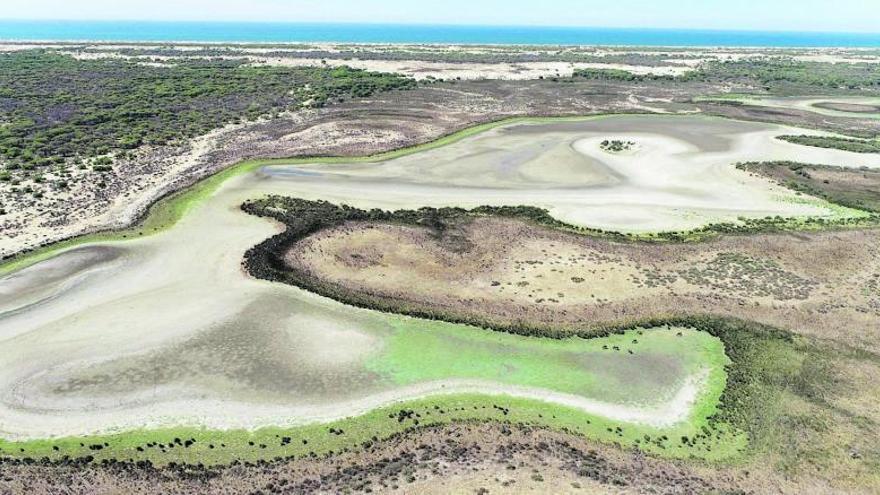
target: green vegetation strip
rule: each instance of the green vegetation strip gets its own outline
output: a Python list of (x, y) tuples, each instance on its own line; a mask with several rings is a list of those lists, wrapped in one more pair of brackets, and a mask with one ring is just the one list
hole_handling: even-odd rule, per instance
[(880, 141), (876, 140), (872, 140), (826, 136), (804, 135), (784, 135), (777, 138), (781, 140), (795, 144), (823, 148), (837, 149), (847, 151), (859, 153), (880, 153)]
[[(686, 420), (666, 428), (619, 422), (567, 407), (531, 399), (475, 394), (454, 394), (412, 400), (339, 421), (286, 428), (264, 428), (254, 431), (214, 431), (194, 428), (136, 431), (112, 435), (16, 442), (0, 441), (0, 454), (15, 457), (59, 459), (86, 457), (98, 462), (111, 459), (158, 464), (194, 462), (214, 464), (292, 456), (319, 455), (355, 448), (418, 426), (445, 424), (454, 421), (500, 421), (560, 429), (606, 442), (641, 448), (646, 452), (677, 458), (695, 457), (714, 461), (737, 456), (745, 449), (746, 437), (723, 424), (711, 420), (726, 383), (726, 360), (721, 341), (702, 332), (678, 328), (638, 329), (600, 339), (531, 339), (468, 328), (457, 328), (448, 324), (399, 318), (389, 351), (370, 365), (400, 385), (452, 377), (491, 377), (503, 383), (525, 384), (578, 393), (589, 392), (592, 379), (577, 370), (567, 370), (558, 353), (582, 352), (603, 353), (617, 360), (640, 360), (642, 356), (663, 355), (684, 356), (684, 372), (709, 371), (701, 394)], [(640, 390), (619, 384), (619, 391), (606, 393), (634, 403), (649, 402), (656, 390)], [(504, 356), (490, 351), (493, 346), (507, 347)], [(502, 363), (515, 369), (504, 372)], [(612, 382), (597, 385), (615, 387)]]
[(688, 421), (667, 429), (619, 423), (583, 413), (578, 410), (534, 400), (474, 394), (459, 394), (431, 397), (380, 408), (366, 414), (330, 423), (284, 428), (220, 431), (197, 428), (172, 428), (101, 435), (16, 442), (0, 440), (0, 456), (17, 459), (28, 458), (47, 462), (74, 459), (98, 462), (118, 461), (149, 462), (155, 465), (201, 463), (212, 466), (234, 462), (321, 456), (370, 446), (374, 442), (424, 426), (464, 421), (491, 421), (547, 427), (665, 457), (697, 459), (713, 462), (738, 462), (760, 454), (799, 455), (799, 451), (787, 446), (799, 444), (800, 435), (833, 434), (820, 421), (794, 429), (780, 431), (777, 424), (798, 420), (790, 404), (811, 404), (820, 418), (834, 409), (829, 405), (835, 379), (825, 362), (840, 358), (842, 352), (777, 329), (737, 320), (704, 317), (688, 317), (644, 322), (647, 329), (663, 324), (673, 327), (688, 327), (714, 336), (722, 342), (730, 361), (726, 366), (726, 379), (711, 381), (707, 395), (721, 394), (718, 400), (701, 400)]
[(548, 427), (627, 447), (639, 447), (644, 451), (675, 458), (696, 457), (709, 460), (720, 460), (735, 456), (746, 447), (745, 437), (723, 428), (706, 437), (701, 428), (688, 424), (664, 430), (613, 422), (570, 408), (533, 400), (502, 396), (494, 397), (476, 394), (455, 394), (405, 402), (389, 407), (379, 408), (364, 415), (329, 423), (289, 428), (264, 428), (252, 431), (244, 430), (219, 431), (194, 428), (179, 428), (136, 431), (118, 434), (19, 442), (0, 441), (0, 456), (14, 458), (47, 459), (51, 461), (84, 458), (89, 461), (150, 461), (153, 465), (188, 464), (222, 465), (235, 461), (252, 461), (327, 455), (360, 448), (420, 426), (440, 425), (464, 421), (494, 421)]
[(645, 330), (632, 330), (599, 338), (532, 338), (442, 322), (392, 316), (389, 321), (395, 332), (384, 342), (382, 351), (367, 362), (367, 368), (397, 385), (406, 385), (451, 379), (474, 379), (515, 386), (523, 386), (575, 395), (612, 404), (649, 406), (667, 400), (674, 391), (673, 383), (680, 383), (689, 376), (708, 372), (707, 381), (715, 386), (710, 403), (717, 399), (723, 388), (723, 369), (727, 362), (721, 342), (705, 333), (679, 328), (661, 328)]

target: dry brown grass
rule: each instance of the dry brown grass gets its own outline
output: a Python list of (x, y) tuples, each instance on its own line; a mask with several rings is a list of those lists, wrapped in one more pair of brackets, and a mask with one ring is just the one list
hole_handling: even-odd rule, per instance
[(880, 348), (880, 254), (875, 247), (880, 241), (880, 230), (732, 236), (705, 243), (671, 244), (618, 243), (549, 229), (512, 219), (480, 218), (447, 231), (439, 237), (420, 227), (355, 222), (320, 232), (294, 245), (285, 256), (290, 266), (350, 291), (368, 294), (411, 307), (439, 310), (470, 320), (502, 326), (524, 320), (563, 331), (610, 323), (622, 323), (666, 315), (713, 314), (751, 320), (877, 352)]

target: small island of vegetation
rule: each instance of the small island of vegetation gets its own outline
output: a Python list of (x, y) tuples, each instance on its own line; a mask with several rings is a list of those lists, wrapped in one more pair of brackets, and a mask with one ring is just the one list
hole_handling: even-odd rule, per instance
[(603, 140), (600, 144), (601, 149), (604, 151), (613, 153), (617, 153), (632, 150), (636, 143), (632, 141), (614, 140)]

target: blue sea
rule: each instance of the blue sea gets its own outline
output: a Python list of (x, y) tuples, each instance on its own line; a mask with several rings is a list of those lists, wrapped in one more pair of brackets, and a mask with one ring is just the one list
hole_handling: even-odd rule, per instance
[(478, 26), (370, 24), (203, 22), (84, 21), (46, 21), (0, 20), (0, 40), (29, 41), (122, 41), (167, 42), (173, 41), (270, 43), (277, 42), (418, 43), (565, 45), (689, 46), (782, 47), (880, 47), (880, 33), (835, 33), (693, 30), (554, 27)]

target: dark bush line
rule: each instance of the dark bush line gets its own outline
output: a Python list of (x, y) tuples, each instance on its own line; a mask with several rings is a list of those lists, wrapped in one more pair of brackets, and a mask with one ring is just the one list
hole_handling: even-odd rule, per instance
[(646, 81), (675, 81), (679, 79), (675, 76), (656, 74), (636, 74), (627, 70), (615, 69), (604, 69), (582, 68), (573, 70), (573, 78), (582, 78), (601, 81), (645, 82)]
[(783, 135), (776, 138), (794, 144), (823, 148), (836, 149), (859, 153), (880, 153), (880, 141), (874, 140), (868, 140), (827, 136), (801, 135)]
[[(688, 231), (673, 231), (639, 235), (572, 225), (552, 217), (546, 209), (530, 206), (482, 206), (469, 210), (456, 207), (434, 208), (426, 207), (415, 210), (386, 211), (378, 209), (362, 210), (346, 205), (337, 206), (325, 201), (310, 201), (273, 195), (263, 199), (248, 201), (241, 206), (242, 210), (253, 215), (272, 218), (288, 226), (286, 231), (262, 243), (248, 252), (246, 259), (271, 253), (276, 255), (274, 260), (266, 259), (261, 264), (286, 272), (288, 268), (277, 260), (289, 246), (322, 229), (337, 226), (347, 221), (370, 221), (389, 222), (430, 228), (437, 233), (445, 229), (447, 224), (481, 216), (496, 216), (529, 221), (541, 226), (602, 238), (617, 242), (678, 242), (701, 241), (724, 235), (742, 235), (762, 233), (782, 233), (809, 229), (871, 227), (880, 225), (880, 215), (874, 215), (864, 218), (851, 218), (832, 220), (821, 218), (803, 218), (796, 222), (779, 216), (756, 219), (742, 219), (740, 223), (725, 222), (712, 224)], [(816, 194), (827, 200), (836, 203), (839, 198)], [(738, 169), (749, 170), (750, 164), (737, 164)], [(263, 269), (264, 278), (276, 276)], [(860, 208), (845, 203), (847, 207)]]
[(714, 61), (703, 63), (694, 70), (678, 75), (646, 74), (637, 74), (617, 69), (579, 69), (574, 71), (574, 77), (605, 81), (642, 82), (656, 81), (675, 82), (701, 82), (735, 84), (751, 89), (757, 87), (769, 92), (783, 92), (798, 88), (820, 88), (824, 90), (857, 91), (874, 93), (880, 90), (880, 73), (870, 64), (851, 64), (844, 67), (839, 64), (797, 61), (789, 57), (763, 57), (740, 60)]
[(874, 93), (880, 88), (880, 73), (869, 64), (854, 64), (844, 67), (840, 64), (821, 62), (798, 61), (790, 57), (781, 56), (775, 57), (766, 57), (737, 60), (714, 61), (704, 64), (697, 70), (680, 76), (682, 80), (695, 80), (708, 82), (741, 84), (747, 86), (759, 86), (771, 92), (794, 88), (819, 88), (824, 91), (833, 90), (855, 90)]

